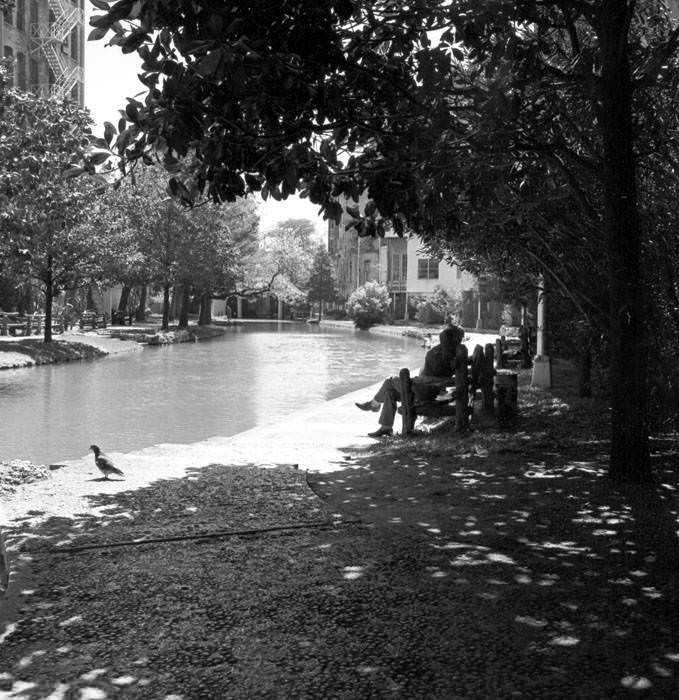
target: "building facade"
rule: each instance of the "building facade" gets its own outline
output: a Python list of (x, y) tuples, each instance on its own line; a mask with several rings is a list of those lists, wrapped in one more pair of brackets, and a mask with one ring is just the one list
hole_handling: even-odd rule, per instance
[(4, 14), (0, 13), (0, 55), (14, 62), (13, 84), (22, 90), (45, 96), (52, 96), (58, 99), (70, 98), (81, 106), (84, 104), (84, 61), (85, 23), (84, 0), (16, 0), (14, 8)]
[[(380, 250), (379, 241), (369, 237), (359, 237), (355, 229), (348, 227), (353, 219), (344, 209), (339, 223), (330, 220), (328, 226), (328, 252), (335, 266), (339, 300), (345, 302), (354, 290), (366, 282), (380, 280)], [(357, 204), (352, 202), (349, 206), (356, 206), (362, 212), (367, 201), (367, 196), (362, 196)]]
[[(497, 328), (503, 321), (504, 305), (484, 297), (484, 290), (475, 276), (448, 262), (432, 258), (423, 248), (421, 240), (417, 236), (401, 237), (388, 230), (384, 238), (359, 237), (355, 229), (350, 226), (352, 217), (344, 210), (340, 222), (329, 221), (328, 232), (328, 250), (335, 265), (340, 303), (344, 304), (352, 292), (367, 281), (378, 281), (387, 288), (392, 299), (391, 316), (395, 320), (412, 318), (417, 302), (431, 296), (439, 286), (458, 302), (459, 312), (458, 322), (466, 327)], [(350, 206), (357, 208), (363, 214), (368, 197), (362, 196), (358, 202), (349, 202)]]

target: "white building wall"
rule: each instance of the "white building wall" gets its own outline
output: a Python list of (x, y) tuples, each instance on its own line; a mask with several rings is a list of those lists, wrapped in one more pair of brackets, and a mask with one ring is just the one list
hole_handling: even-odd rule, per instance
[(475, 289), (476, 285), (476, 278), (468, 272), (461, 270), (455, 265), (450, 265), (445, 262), (438, 263), (438, 279), (419, 279), (418, 274), (418, 260), (430, 257), (420, 249), (422, 245), (420, 239), (413, 236), (408, 239), (407, 248), (407, 294), (431, 294), (437, 286), (444, 287), (454, 298), (459, 298), (463, 291)]

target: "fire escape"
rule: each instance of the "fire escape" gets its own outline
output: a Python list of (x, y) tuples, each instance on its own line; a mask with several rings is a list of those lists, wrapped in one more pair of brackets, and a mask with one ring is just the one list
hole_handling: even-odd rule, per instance
[(48, 5), (50, 10), (48, 22), (40, 22), (31, 26), (31, 32), (34, 45), (33, 51), (41, 53), (48, 63), (53, 79), (49, 89), (50, 96), (61, 100), (68, 96), (75, 85), (82, 80), (82, 69), (78, 63), (69, 57), (67, 40), (73, 29), (83, 22), (83, 11), (68, 0), (48, 0)]

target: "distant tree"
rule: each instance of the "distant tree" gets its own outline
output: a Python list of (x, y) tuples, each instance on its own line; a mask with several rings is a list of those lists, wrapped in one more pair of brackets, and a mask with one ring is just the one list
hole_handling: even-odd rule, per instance
[(65, 180), (63, 174), (68, 168), (71, 160), (88, 142), (90, 118), (88, 113), (70, 102), (59, 103), (8, 87), (5, 69), (0, 75), (0, 210), (0, 246), (13, 261), (14, 271), (37, 283), (44, 295), (45, 324), (44, 341), (51, 342), (52, 303), (55, 296), (62, 290), (75, 288), (89, 279), (96, 269), (98, 242), (82, 226), (102, 185), (90, 179)]
[(316, 243), (314, 242), (315, 228), (313, 222), (307, 219), (289, 219), (280, 222), (271, 230), (263, 233), (261, 237), (261, 244), (262, 250), (267, 257), (272, 269), (278, 269), (279, 273), (273, 286), (273, 290), (279, 299), (292, 304), (301, 302), (306, 296)]
[(313, 305), (318, 302), (318, 319), (322, 319), (323, 303), (329, 303), (335, 301), (337, 297), (337, 286), (334, 266), (327, 250), (323, 244), (318, 245), (314, 254), (311, 270), (307, 284), (308, 288), (307, 299)]
[(228, 297), (252, 282), (247, 279), (248, 262), (258, 253), (258, 231), (259, 219), (256, 212), (256, 204), (252, 198), (244, 198), (220, 207), (208, 202), (185, 212), (186, 228), (180, 244), (178, 271), (178, 280), (181, 284), (184, 301), (179, 325), (186, 325), (188, 318), (188, 302), (192, 296), (200, 301), (199, 324), (204, 325), (211, 323), (211, 301), (213, 297)]
[(128, 180), (123, 180), (116, 189), (108, 187), (97, 203), (92, 206), (86, 225), (99, 240), (102, 248), (99, 257), (99, 267), (93, 280), (98, 284), (111, 286), (119, 283), (122, 287), (117, 309), (117, 314), (126, 315), (132, 312), (132, 303), (135, 287), (140, 290), (138, 295), (139, 303), (136, 309), (137, 320), (144, 321), (145, 292), (147, 285), (153, 280), (153, 267), (148, 257), (140, 248), (140, 235), (136, 224), (139, 213), (148, 211), (141, 201), (136, 187)]

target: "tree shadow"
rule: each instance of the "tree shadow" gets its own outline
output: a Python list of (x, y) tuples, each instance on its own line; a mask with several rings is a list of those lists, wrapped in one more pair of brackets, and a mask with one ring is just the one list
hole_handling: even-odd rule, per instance
[[(10, 585), (2, 601), (0, 616), (0, 691), (19, 698), (74, 697), (164, 697), (174, 692), (183, 697), (225, 697), (221, 691), (229, 685), (234, 644), (246, 645), (251, 630), (265, 639), (264, 628), (271, 614), (272, 581), (279, 577), (280, 598), (293, 584), (295, 567), (306, 572), (305, 551), (317, 531), (342, 526), (307, 486), (305, 473), (287, 466), (262, 470), (253, 465), (230, 467), (211, 465), (188, 470), (184, 478), (160, 479), (148, 487), (88, 497), (88, 510), (70, 518), (48, 517), (38, 509), (8, 524), (3, 534), (11, 569)], [(249, 627), (249, 620), (261, 620)]]
[(323, 698), (435, 698), (576, 697), (580, 698), (673, 697), (679, 684), (679, 643), (677, 569), (676, 440), (657, 441), (653, 458), (659, 483), (635, 488), (614, 484), (606, 478), (605, 412), (594, 402), (524, 389), (520, 414), (511, 426), (489, 424), (463, 436), (450, 435), (445, 428), (363, 449), (352, 447), (330, 473), (306, 475), (290, 468), (270, 470), (213, 465), (143, 488), (92, 497), (89, 510), (68, 519), (41, 519), (39, 510), (13, 523), (8, 537), (17, 566), (13, 598), (5, 600), (0, 636), (0, 690), (31, 700), (48, 697)]
[[(489, 421), (483, 429), (457, 436), (444, 429), (354, 452), (343, 470), (310, 476), (310, 485), (334, 510), (372, 522), (371, 550), (358, 553), (347, 577), (374, 582), (365, 586), (366, 595), (375, 595), (374, 581), (388, 578), (395, 587), (423, 592), (423, 577), (440, 592), (430, 613), (441, 618), (476, 649), (471, 656), (480, 662), (490, 651), (476, 655), (479, 629), (492, 639), (491, 656), (513, 658), (514, 681), (505, 676), (496, 685), (473, 681), (492, 697), (510, 697), (512, 688), (530, 696), (625, 697), (629, 693), (662, 698), (675, 694), (679, 685), (679, 617), (677, 613), (679, 568), (676, 455), (678, 441), (672, 435), (657, 443), (653, 460), (658, 482), (654, 485), (620, 485), (607, 479), (607, 414), (596, 401), (575, 399), (564, 381), (561, 391), (525, 393), (520, 415), (509, 428)], [(474, 632), (459, 630), (463, 619)]]

